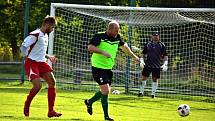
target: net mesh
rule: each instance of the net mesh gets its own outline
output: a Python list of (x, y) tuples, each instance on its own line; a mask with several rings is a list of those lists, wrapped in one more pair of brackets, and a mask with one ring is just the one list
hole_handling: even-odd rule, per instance
[[(169, 68), (167, 72), (161, 72), (157, 94), (158, 97), (168, 97), (182, 99), (191, 98), (197, 100), (205, 100), (210, 102), (215, 100), (215, 64), (214, 60), (215, 54), (214, 40), (215, 36), (215, 10), (206, 11), (192, 10), (175, 11), (170, 8), (168, 10), (158, 9), (151, 11), (147, 8), (136, 9), (128, 7), (121, 9), (118, 7), (105, 8), (104, 6), (99, 6), (87, 8), (82, 5), (73, 6), (75, 5), (57, 6), (57, 3), (54, 7), (54, 14), (58, 20), (58, 26), (54, 33), (53, 50), (53, 54), (57, 55), (58, 59), (58, 63), (53, 66), (59, 86), (65, 89), (76, 90), (98, 90), (96, 82), (92, 79), (91, 71), (90, 54), (87, 50), (88, 43), (94, 34), (98, 32), (105, 31), (108, 22), (115, 20), (120, 23), (121, 31), (120, 30), (121, 36), (125, 42), (129, 43), (129, 46), (135, 47), (139, 49), (133, 50), (138, 55), (140, 55), (143, 48), (144, 43), (150, 41), (150, 35), (152, 31), (157, 30), (160, 32), (161, 40), (166, 45), (169, 58)], [(112, 84), (113, 89), (117, 89), (123, 92), (137, 94), (141, 78), (141, 70), (138, 64), (120, 50), (119, 50), (113, 70), (114, 75)], [(151, 78), (147, 80), (146, 95), (151, 93)]]

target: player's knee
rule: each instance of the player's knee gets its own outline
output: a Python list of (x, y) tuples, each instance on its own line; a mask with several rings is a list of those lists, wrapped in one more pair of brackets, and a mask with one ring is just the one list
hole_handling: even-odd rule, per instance
[(48, 85), (50, 88), (54, 88), (56, 84), (56, 82), (54, 81), (50, 81), (48, 84)]
[(110, 91), (108, 90), (110, 89), (102, 89), (101, 91), (103, 95), (108, 95)]
[(147, 77), (146, 76), (142, 76), (143, 81), (144, 80), (147, 80)]
[(42, 87), (42, 84), (40, 82), (40, 78), (37, 78), (32, 80), (33, 88), (35, 91), (39, 91)]
[(159, 81), (158, 80), (157, 77), (152, 77), (152, 81), (155, 82)]
[(107, 91), (102, 91), (103, 96), (104, 95), (108, 95), (109, 93), (108, 89)]
[(42, 87), (42, 85), (40, 84), (36, 85), (33, 86), (33, 87), (35, 91), (39, 91)]
[(105, 85), (100, 85), (100, 88), (103, 95), (108, 95), (110, 91), (110, 87), (109, 84), (103, 84)]

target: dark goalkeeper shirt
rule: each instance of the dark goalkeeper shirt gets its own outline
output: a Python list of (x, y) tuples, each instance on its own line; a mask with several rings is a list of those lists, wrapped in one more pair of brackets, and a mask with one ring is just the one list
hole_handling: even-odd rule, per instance
[(142, 53), (144, 55), (145, 59), (146, 66), (150, 67), (151, 68), (160, 68), (161, 64), (161, 58), (162, 60), (164, 56), (167, 56), (166, 49), (165, 45), (161, 42), (155, 42), (151, 41), (149, 42), (144, 45), (144, 49)]

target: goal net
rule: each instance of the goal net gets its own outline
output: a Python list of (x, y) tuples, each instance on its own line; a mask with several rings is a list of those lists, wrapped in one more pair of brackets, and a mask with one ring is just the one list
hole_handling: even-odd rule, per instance
[[(58, 25), (55, 31), (50, 35), (49, 54), (55, 54), (58, 58), (57, 64), (53, 65), (55, 75), (57, 79), (59, 87), (70, 90), (84, 90), (88, 91), (93, 90), (98, 90), (97, 84), (93, 79), (91, 73), (91, 65), (90, 58), (91, 54), (87, 50), (87, 46), (90, 40), (95, 33), (105, 31), (108, 22), (115, 20), (119, 22), (121, 29), (120, 33), (124, 41), (128, 43), (129, 45), (137, 55), (140, 55), (143, 48), (144, 43), (149, 42), (152, 31), (157, 30), (160, 32), (161, 40), (166, 45), (169, 58), (169, 68), (167, 72), (161, 72), (157, 94), (158, 97), (168, 97), (178, 99), (185, 99), (189, 98), (197, 100), (205, 100), (210, 102), (215, 100), (215, 64), (214, 60), (215, 56), (215, 9), (191, 8), (162, 8), (140, 7), (101, 6), (87, 5), (66, 4), (52, 3), (51, 6), (51, 15), (56, 17), (58, 21)], [(141, 79), (141, 70), (139, 66), (132, 58), (128, 57), (120, 50), (119, 50), (113, 70), (114, 76), (113, 78), (112, 89), (116, 89), (126, 93), (136, 94), (139, 90), (139, 86)], [(146, 89), (146, 95), (151, 93), (151, 77), (148, 78)]]

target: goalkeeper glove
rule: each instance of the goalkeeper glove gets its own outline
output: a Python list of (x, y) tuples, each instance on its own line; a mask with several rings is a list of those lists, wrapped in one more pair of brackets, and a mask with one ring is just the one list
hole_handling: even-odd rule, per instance
[(168, 67), (167, 64), (168, 66), (168, 61), (164, 61), (164, 63), (161, 67), (163, 71), (167, 71)]
[(145, 65), (144, 60), (143, 58), (140, 58), (140, 68), (143, 69)]

